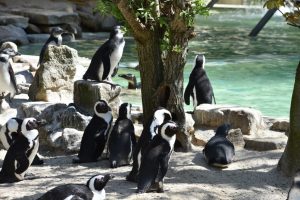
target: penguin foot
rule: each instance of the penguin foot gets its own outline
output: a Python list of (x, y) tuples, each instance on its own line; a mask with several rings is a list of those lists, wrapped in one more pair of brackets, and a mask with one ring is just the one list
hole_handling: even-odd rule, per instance
[(136, 174), (135, 176), (130, 174), (126, 176), (126, 180), (130, 182), (137, 182), (137, 178)]
[(44, 164), (44, 160), (41, 159), (36, 155), (32, 163), (32, 165), (43, 165)]

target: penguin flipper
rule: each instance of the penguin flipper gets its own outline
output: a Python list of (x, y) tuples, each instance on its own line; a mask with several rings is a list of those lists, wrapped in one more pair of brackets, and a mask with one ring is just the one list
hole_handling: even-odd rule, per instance
[(16, 94), (18, 94), (18, 90), (16, 82), (16, 80), (12, 66), (9, 64), (8, 69), (10, 77), (10, 79), (13, 85), (16, 92)]
[(193, 92), (193, 86), (194, 86), (189, 80), (189, 82), (185, 90), (184, 94), (184, 98), (186, 105), (190, 105), (190, 97)]
[(159, 165), (160, 163), (160, 172), (158, 174), (158, 180), (159, 182), (162, 181), (167, 172), (168, 169), (169, 161), (171, 153), (168, 154), (163, 156), (161, 156), (159, 163), (160, 161)]
[(15, 172), (18, 174), (20, 174), (26, 171), (30, 165), (29, 161), (26, 155), (27, 154), (20, 154), (22, 155), (18, 155), (16, 158), (16, 159), (18, 162), (18, 166)]
[(103, 68), (104, 68), (103, 72), (102, 79), (103, 80), (107, 79), (110, 71), (111, 66), (109, 53), (105, 53), (107, 54), (103, 55), (103, 60), (102, 58), (103, 64)]

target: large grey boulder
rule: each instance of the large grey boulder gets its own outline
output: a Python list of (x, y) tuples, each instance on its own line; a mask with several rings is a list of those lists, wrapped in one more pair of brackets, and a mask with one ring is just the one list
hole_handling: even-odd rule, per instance
[(27, 36), (25, 32), (22, 28), (12, 25), (9, 25), (5, 26), (0, 26), (0, 43), (2, 43), (8, 41), (15, 42), (13, 43), (20, 44), (28, 44), (29, 42)]
[(25, 9), (12, 9), (10, 12), (15, 14), (24, 16), (29, 18), (29, 22), (33, 24), (44, 25), (53, 25), (66, 24), (70, 24), (74, 23), (79, 24), (79, 18), (77, 13), (61, 11), (47, 9), (27, 8)]
[(106, 83), (101, 83), (94, 81), (78, 80), (74, 82), (74, 102), (76, 106), (77, 107), (81, 109), (82, 111), (87, 113), (92, 116), (94, 113), (94, 105), (98, 100), (102, 99), (107, 101), (109, 105), (112, 109), (114, 117), (118, 116), (118, 109), (120, 105), (120, 100), (119, 96), (121, 92), (121, 87), (117, 86), (114, 88), (110, 85)]
[(63, 112), (61, 117), (62, 125), (63, 128), (71, 128), (76, 129), (80, 131), (84, 131), (86, 127), (89, 123), (92, 117), (90, 116), (86, 116), (77, 111), (75, 107), (74, 106), (70, 106)]
[(0, 25), (13, 25), (17, 27), (24, 28), (28, 27), (28, 20), (30, 20), (26, 17), (22, 17), (24, 16), (10, 14), (8, 13), (0, 12)]
[(228, 105), (203, 104), (202, 104), (195, 109), (193, 117), (195, 121), (195, 126), (200, 127), (204, 126), (209, 127), (217, 128), (219, 126), (224, 123), (229, 123), (233, 129), (240, 128), (244, 135), (253, 135), (257, 134), (259, 130), (264, 129), (266, 125), (265, 124), (261, 112), (257, 110), (251, 108), (234, 106)]
[(29, 93), (28, 93), (30, 100), (36, 101), (59, 102), (70, 103), (73, 99), (73, 80), (76, 73), (76, 67), (78, 64), (78, 55), (76, 50), (64, 45), (58, 46), (49, 46), (45, 52), (44, 61), (36, 72), (33, 82), (29, 89)]

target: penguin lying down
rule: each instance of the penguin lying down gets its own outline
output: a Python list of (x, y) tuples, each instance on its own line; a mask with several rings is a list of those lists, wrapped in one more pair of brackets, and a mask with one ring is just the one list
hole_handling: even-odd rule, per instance
[(67, 184), (58, 186), (50, 190), (40, 197), (38, 200), (80, 200), (101, 200), (105, 199), (106, 194), (104, 188), (109, 180), (113, 178), (114, 178), (114, 176), (109, 174), (107, 174), (103, 176), (101, 175), (97, 175), (93, 176), (88, 180), (86, 184)]
[(223, 124), (217, 128), (215, 136), (214, 136), (208, 141), (203, 150), (203, 153), (209, 165), (211, 165), (216, 167), (225, 168), (233, 161), (233, 158), (235, 154), (235, 149), (233, 145), (226, 137), (228, 134), (229, 129), (230, 131), (230, 125), (228, 124)]

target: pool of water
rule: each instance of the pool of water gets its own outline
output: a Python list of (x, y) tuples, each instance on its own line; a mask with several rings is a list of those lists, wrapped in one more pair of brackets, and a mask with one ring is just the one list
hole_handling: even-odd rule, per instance
[[(197, 17), (196, 24), (196, 28), (197, 36), (189, 44), (189, 51), (188, 60), (184, 71), (185, 85), (187, 84), (188, 78), (194, 64), (194, 58), (197, 53), (204, 53), (206, 57), (206, 63), (205, 67), (214, 89), (216, 100), (218, 104), (231, 104), (252, 107), (261, 110), (264, 115), (275, 117), (288, 117), (296, 67), (300, 59), (299, 49), (300, 47), (300, 30), (296, 28), (286, 25), (281, 16), (273, 16), (266, 26), (256, 38), (250, 38), (248, 35), (252, 29), (263, 15), (265, 11), (264, 10), (249, 10), (215, 11), (208, 17)], [(97, 49), (105, 40), (99, 40), (78, 41), (67, 44), (70, 46), (77, 49), (80, 56), (91, 58), (94, 53)], [(134, 40), (128, 36), (120, 66), (123, 67), (132, 67), (137, 65), (137, 55)], [(122, 97), (124, 101), (128, 101), (136, 104), (141, 105), (140, 91), (129, 91), (123, 90)], [(20, 48), (20, 53), (38, 55), (42, 44), (32, 44)], [(134, 73), (139, 77), (139, 72), (135, 70), (126, 68), (121, 68), (118, 73)], [(112, 79), (126, 88), (126, 81), (117, 77)], [(191, 110), (191, 105), (186, 109)]]

